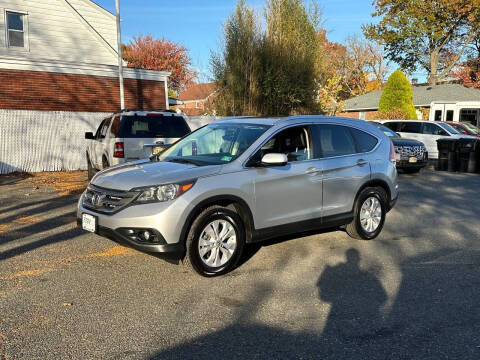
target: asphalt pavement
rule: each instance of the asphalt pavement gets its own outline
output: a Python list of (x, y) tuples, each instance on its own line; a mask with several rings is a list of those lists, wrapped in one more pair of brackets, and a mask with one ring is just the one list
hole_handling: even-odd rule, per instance
[(222, 277), (206, 279), (157, 257), (120, 246), (111, 240), (83, 232), (75, 226), (75, 208), (78, 195), (61, 194), (47, 185), (34, 187), (25, 179), (9, 179), (0, 184), (0, 359), (302, 359), (480, 359), (480, 176), (476, 175), (423, 171), (419, 175), (400, 175), (400, 198), (395, 208), (388, 214), (385, 227), (380, 237), (370, 242), (350, 239), (344, 231), (310, 233), (295, 237), (275, 239), (260, 246), (250, 246), (241, 265), (234, 271)]

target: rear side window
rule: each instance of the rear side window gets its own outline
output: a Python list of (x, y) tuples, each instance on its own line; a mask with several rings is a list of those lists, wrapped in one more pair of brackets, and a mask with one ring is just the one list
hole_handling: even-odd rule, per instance
[(362, 153), (368, 152), (372, 150), (376, 145), (378, 141), (375, 137), (363, 131), (357, 129), (351, 128), (352, 133), (355, 139), (357, 146), (357, 152)]
[(422, 128), (422, 124), (418, 122), (413, 122), (408, 121), (400, 123), (399, 132), (412, 133), (421, 133)]
[(390, 129), (396, 132), (399, 131), (400, 125), (399, 127), (400, 123), (396, 122), (390, 122), (382, 124), (386, 126)]
[(355, 142), (348, 127), (337, 125), (315, 125), (313, 127), (321, 152), (322, 157), (330, 157), (348, 155), (356, 153)]
[(424, 134), (435, 135), (448, 135), (448, 133), (438, 125), (429, 123), (425, 123), (424, 125), (423, 132)]
[(110, 132), (113, 138), (119, 137), (120, 127), (120, 116), (115, 116), (113, 120), (112, 125), (110, 129)]
[(100, 133), (100, 138), (102, 139), (106, 137), (108, 128), (110, 124), (111, 120), (111, 118), (108, 118), (104, 120), (104, 123)]
[(155, 114), (153, 115), (139, 115), (123, 116), (119, 137), (126, 138), (180, 138), (191, 132), (184, 118), (180, 116), (171, 115), (164, 116), (160, 114)]

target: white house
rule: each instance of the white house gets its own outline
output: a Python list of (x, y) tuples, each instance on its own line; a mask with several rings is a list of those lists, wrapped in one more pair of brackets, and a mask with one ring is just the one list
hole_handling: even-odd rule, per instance
[[(0, 0), (0, 173), (15, 170), (39, 171), (79, 167), (76, 160), (67, 159), (61, 154), (54, 156), (61, 158), (56, 165), (32, 163), (32, 151), (23, 153), (17, 149), (12, 156), (12, 144), (17, 133), (24, 132), (27, 123), (29, 132), (33, 126), (39, 127), (41, 122), (49, 122), (42, 125), (43, 130), (54, 124), (55, 131), (64, 126), (67, 131), (78, 131), (78, 137), (85, 129), (93, 130), (102, 117), (120, 109), (116, 24), (116, 16), (89, 0)], [(168, 109), (167, 72), (125, 68), (125, 103), (127, 109)], [(33, 146), (39, 146), (34, 133), (29, 133), (29, 138), (21, 140)], [(84, 140), (79, 140), (73, 151), (83, 150)], [(43, 133), (42, 138), (55, 135)], [(47, 150), (52, 151), (52, 147), (46, 146)]]

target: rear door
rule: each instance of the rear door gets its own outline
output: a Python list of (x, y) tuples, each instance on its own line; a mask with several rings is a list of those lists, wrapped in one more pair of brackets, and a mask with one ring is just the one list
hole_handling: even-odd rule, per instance
[(314, 148), (312, 141), (310, 126), (302, 125), (288, 128), (279, 132), (263, 145), (253, 158), (261, 159), (266, 153), (283, 153), (287, 155), (288, 164), (284, 166), (254, 167), (249, 169), (253, 174), (255, 190), (255, 200), (256, 228), (263, 229), (321, 217), (322, 201), (322, 172), (319, 159), (315, 159)]
[(172, 115), (165, 115), (153, 113), (145, 115), (126, 115), (122, 116), (122, 122), (120, 136), (123, 138), (126, 161), (136, 160), (148, 157), (152, 155), (152, 148), (154, 144), (162, 145), (168, 145), (173, 143), (182, 137), (190, 133), (190, 129), (182, 116)]
[(320, 124), (312, 126), (314, 135), (316, 140), (320, 145), (321, 153), (321, 167), (323, 170), (323, 210), (322, 214), (326, 222), (340, 216), (349, 214), (352, 210), (355, 197), (361, 185), (370, 179), (371, 172), (370, 168), (371, 156), (369, 152), (376, 146), (378, 139), (363, 131), (350, 128), (346, 126), (333, 124)]

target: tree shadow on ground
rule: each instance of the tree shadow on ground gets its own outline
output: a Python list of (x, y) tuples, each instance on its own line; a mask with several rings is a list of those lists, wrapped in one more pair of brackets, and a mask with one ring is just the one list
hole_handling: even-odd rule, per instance
[(480, 355), (480, 251), (471, 252), (461, 261), (456, 256), (457, 250), (432, 253), (411, 259), (402, 266), (403, 280), (391, 311), (385, 312), (383, 308), (387, 295), (373, 269), (364, 269), (360, 266), (361, 253), (354, 249), (348, 249), (345, 255), (345, 261), (324, 269), (318, 278), (317, 287), (319, 301), (330, 303), (330, 311), (325, 319), (326, 326), (295, 331), (255, 321), (255, 314), (272, 293), (272, 286), (260, 285), (234, 317), (232, 325), (155, 354), (150, 358), (157, 359), (251, 359), (420, 359), (478, 359)]

